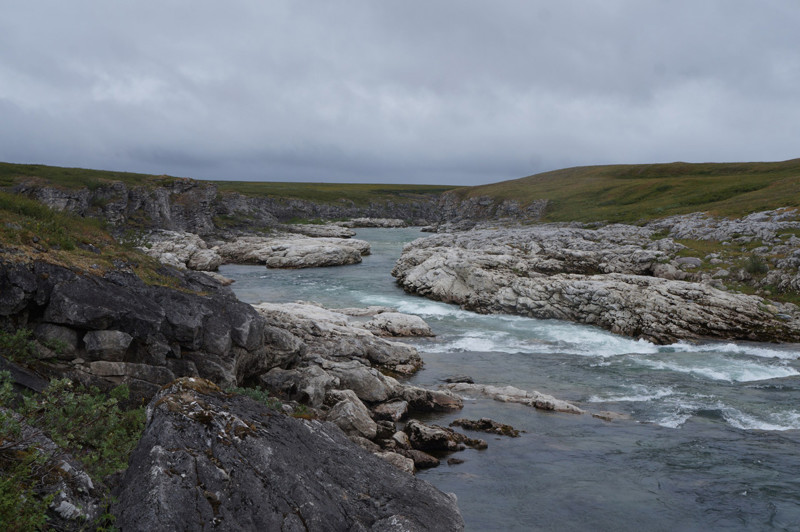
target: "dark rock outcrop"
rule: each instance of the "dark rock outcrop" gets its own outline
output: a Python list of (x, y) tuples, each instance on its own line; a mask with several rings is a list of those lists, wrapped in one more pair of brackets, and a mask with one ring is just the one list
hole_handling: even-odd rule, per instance
[(41, 262), (27, 264), (0, 264), (0, 325), (10, 329), (28, 327), (42, 340), (58, 340), (64, 350), (57, 355), (63, 362), (53, 370), (84, 382), (129, 383), (134, 392), (146, 397), (177, 376), (202, 376), (222, 385), (231, 386), (280, 366), (290, 364), (303, 353), (303, 344), (288, 332), (269, 325), (251, 306), (237, 300), (231, 292), (203, 274), (165, 269), (161, 272), (173, 281), (179, 289), (147, 285), (124, 266), (100, 276), (77, 273), (65, 267)]
[(147, 430), (133, 454), (113, 511), (117, 517), (115, 524), (120, 530), (299, 530), (318, 531), (341, 530), (462, 530), (464, 525), (454, 499), (353, 444), (333, 424), (288, 418), (248, 398), (224, 394), (209, 382), (198, 379), (180, 379), (157, 394), (148, 405)]

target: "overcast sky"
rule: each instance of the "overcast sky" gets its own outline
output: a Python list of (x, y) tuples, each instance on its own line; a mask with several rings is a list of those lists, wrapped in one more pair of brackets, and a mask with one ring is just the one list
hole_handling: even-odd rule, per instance
[(193, 0), (148, 2), (128, 0), (0, 0), (0, 161), (28, 162), (219, 179), (472, 184), (493, 182), (569, 166), (616, 163), (782, 160), (800, 157), (800, 0), (462, 0), (440, 1)]

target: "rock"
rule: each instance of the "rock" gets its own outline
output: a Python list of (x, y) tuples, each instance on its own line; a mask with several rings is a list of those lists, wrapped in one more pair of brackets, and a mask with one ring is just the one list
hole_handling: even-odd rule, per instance
[(680, 257), (674, 260), (679, 265), (685, 267), (692, 268), (696, 268), (702, 266), (702, 260), (696, 257)]
[(115, 361), (122, 361), (134, 337), (124, 332), (112, 330), (102, 330), (100, 331), (91, 331), (85, 334), (83, 338), (87, 353), (92, 357), (96, 359)]
[(222, 257), (214, 250), (208, 248), (207, 244), (198, 234), (176, 231), (160, 230), (151, 232), (146, 236), (147, 244), (139, 249), (166, 264), (177, 267), (203, 271), (216, 271), (223, 261)]
[(463, 418), (459, 418), (450, 423), (450, 426), (459, 426), (465, 429), (479, 431), (511, 437), (520, 437), (520, 431), (509, 425), (503, 424), (487, 418), (481, 418), (478, 420), (470, 420)]
[(376, 422), (377, 428), (376, 439), (386, 440), (392, 438), (396, 432), (396, 426), (394, 422), (386, 420), (380, 420)]
[(216, 251), (205, 249), (194, 252), (186, 263), (186, 265), (189, 269), (201, 271), (207, 271), (211, 272), (216, 271), (223, 262), (222, 258)]
[[(378, 457), (405, 473), (412, 474), (414, 473), (415, 469), (413, 460), (395, 452), (388, 451), (384, 452), (375, 453)], [(374, 530), (384, 530), (381, 527)]]
[(357, 361), (339, 362), (325, 361), (322, 366), (329, 374), (338, 378), (342, 387), (353, 391), (360, 399), (371, 403), (382, 402), (394, 396), (396, 385), (385, 376), (373, 368), (368, 367)]
[(315, 365), (289, 370), (285, 370), (281, 368), (274, 368), (265, 374), (261, 375), (259, 379), (263, 387), (290, 399), (317, 408), (322, 405), (327, 392), (340, 386), (339, 379), (329, 374), (320, 367)]
[(234, 241), (224, 243), (216, 249), (227, 262), (241, 264), (263, 264), (270, 268), (300, 268), (343, 265), (360, 263), (362, 255), (368, 255), (370, 248), (368, 242), (353, 239), (313, 238), (298, 235), (290, 236), (280, 237), (241, 237)]
[(447, 377), (443, 379), (444, 382), (449, 383), (467, 383), (471, 384), (475, 382), (470, 376), (464, 375), (457, 375), (455, 376)]
[(400, 401), (395, 400), (377, 405), (372, 410), (375, 419), (381, 420), (398, 421), (404, 418), (408, 411), (408, 402), (400, 400)]
[[(0, 286), (8, 287), (1, 294), (14, 293), (1, 324), (38, 329), (41, 337), (66, 338), (67, 358), (74, 359), (76, 375), (91, 378), (109, 378), (111, 382), (137, 377), (124, 371), (106, 375), (103, 370), (92, 369), (83, 361), (124, 362), (138, 365), (150, 375), (181, 368), (211, 379), (225, 386), (234, 386), (277, 367), (295, 363), (304, 353), (304, 344), (290, 333), (267, 325), (265, 321), (251, 306), (236, 300), (232, 293), (203, 274), (165, 269), (160, 273), (171, 278), (180, 291), (162, 286), (147, 285), (124, 267), (107, 272), (104, 276), (80, 275), (67, 268), (42, 262), (35, 262), (25, 265), (0, 264)], [(83, 343), (74, 340), (78, 330), (83, 334)], [(163, 377), (146, 381), (160, 383)], [(167, 363), (181, 358), (182, 364)]]
[(79, 339), (77, 331), (70, 328), (48, 323), (41, 323), (34, 329), (34, 336), (40, 341), (55, 347), (54, 351), (59, 359), (66, 360), (71, 360), (75, 358), (78, 347)]
[(116, 517), (115, 526), (123, 530), (200, 530), (212, 525), (230, 530), (385, 530), (392, 519), (404, 521), (407, 530), (463, 530), (463, 523), (453, 499), (420, 480), (401, 471), (350, 442), (338, 428), (329, 423), (301, 420), (275, 413), (264, 405), (242, 396), (228, 396), (206, 381), (183, 379), (160, 391), (148, 405), (146, 431), (134, 452), (112, 510)]
[(11, 456), (17, 453), (21, 456), (26, 456), (33, 449), (38, 450), (43, 461), (39, 466), (42, 474), (36, 487), (36, 495), (41, 496), (52, 496), (53, 498), (47, 510), (47, 526), (60, 530), (79, 530), (98, 519), (103, 512), (103, 501), (109, 498), (108, 490), (101, 486), (96, 486), (77, 460), (63, 450), (40, 430), (29, 425), (21, 416), (10, 410), (0, 406), (0, 414), (15, 418), (20, 426), (20, 431), (15, 437), (11, 434), (4, 434), (3, 444), (4, 452)]
[[(277, 304), (261, 303), (253, 307), (271, 325), (292, 333), (303, 341), (307, 347), (307, 357), (316, 356), (327, 359), (356, 359), (366, 366), (374, 366), (386, 371), (403, 375), (414, 374), (423, 364), (416, 350), (410, 346), (378, 337), (361, 327), (350, 324), (348, 316), (308, 303)], [(381, 401), (386, 399), (366, 399), (370, 401)]]
[(411, 448), (411, 443), (408, 436), (405, 432), (398, 431), (393, 434), (392, 438), (396, 443), (399, 448), (407, 450)]
[(426, 322), (417, 316), (393, 312), (385, 312), (377, 315), (364, 325), (365, 328), (380, 336), (409, 337), (432, 337), (434, 335), (431, 329)]
[(410, 420), (406, 425), (404, 430), (408, 435), (411, 446), (415, 449), (425, 451), (454, 451), (463, 450), (464, 444), (477, 449), (484, 449), (488, 447), (484, 440), (470, 438), (449, 428), (440, 427), (435, 425), (428, 426), (416, 420)]
[(524, 404), (538, 409), (555, 411), (569, 413), (581, 414), (585, 412), (576, 406), (565, 401), (559, 400), (551, 396), (534, 391), (526, 391), (510, 386), (501, 387), (486, 385), (462, 383), (454, 383), (445, 385), (447, 389), (457, 392), (481, 393), (499, 401)]
[(347, 434), (359, 436), (371, 440), (375, 438), (377, 433), (377, 426), (370, 416), (369, 411), (351, 390), (333, 392), (336, 402), (326, 416), (326, 420), (335, 424)]
[(322, 225), (308, 224), (288, 224), (279, 226), (279, 230), (313, 237), (348, 238), (355, 236), (355, 232), (339, 225), (327, 224)]
[(410, 409), (423, 412), (446, 412), (456, 410), (463, 408), (463, 401), (457, 396), (449, 391), (444, 391), (430, 390), (418, 387), (410, 386), (406, 386), (400, 392), (401, 397), (408, 403)]
[(449, 458), (448, 457), (447, 464), (450, 465), (456, 465), (463, 464), (464, 460), (459, 458), (453, 457)]
[(440, 460), (437, 458), (423, 451), (414, 449), (405, 450), (405, 455), (413, 460), (416, 469), (426, 469), (436, 467), (440, 464)]
[(673, 257), (682, 247), (669, 238), (652, 241), (652, 228), (616, 224), (592, 229), (558, 224), (544, 224), (524, 228), (481, 230), (455, 234), (441, 234), (412, 242), (406, 246), (392, 273), (405, 290), (481, 312), (518, 314), (542, 319), (560, 319), (600, 326), (613, 332), (664, 344), (686, 339), (717, 338), (763, 341), (800, 341), (800, 318), (794, 328), (762, 309), (764, 302), (760, 297), (723, 291), (708, 284), (654, 277), (653, 273), (678, 279), (678, 275), (661, 264)]
[(592, 417), (600, 419), (611, 422), (611, 421), (626, 420), (631, 419), (631, 416), (627, 414), (608, 411), (601, 411), (599, 412), (593, 412)]

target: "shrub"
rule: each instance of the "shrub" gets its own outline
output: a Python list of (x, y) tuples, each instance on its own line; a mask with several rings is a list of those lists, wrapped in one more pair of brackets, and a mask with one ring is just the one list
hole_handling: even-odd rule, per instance
[(769, 269), (767, 265), (761, 257), (753, 252), (748, 258), (745, 263), (744, 269), (749, 273), (755, 275), (762, 274), (766, 273)]
[[(94, 387), (75, 386), (67, 379), (54, 379), (46, 390), (40, 394), (15, 398), (10, 372), (0, 372), (0, 474), (0, 522), (11, 530), (29, 530), (42, 529), (46, 523), (46, 510), (53, 496), (45, 495), (49, 477), (62, 456), (68, 453), (81, 462), (85, 470), (96, 484), (106, 476), (126, 468), (129, 456), (139, 439), (144, 426), (144, 410), (140, 408), (129, 410), (121, 409), (120, 402), (128, 398), (129, 390), (124, 384), (106, 394)], [(51, 439), (60, 449), (54, 454), (45, 454), (30, 438), (22, 439), (22, 424), (36, 429)], [(100, 518), (108, 523), (109, 515)]]

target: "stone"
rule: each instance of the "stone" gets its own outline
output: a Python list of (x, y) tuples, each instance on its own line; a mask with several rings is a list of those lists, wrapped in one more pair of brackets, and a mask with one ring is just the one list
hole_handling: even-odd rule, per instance
[(447, 383), (468, 383), (472, 384), (474, 381), (471, 376), (463, 375), (455, 375), (457, 376), (452, 376), (444, 378), (443, 381)]
[(446, 451), (450, 452), (464, 449), (464, 444), (477, 449), (484, 449), (488, 446), (485, 440), (470, 438), (451, 429), (434, 425), (428, 426), (416, 420), (410, 420), (406, 425), (404, 429), (409, 438), (410, 444), (414, 449), (426, 451)]
[(55, 347), (54, 351), (59, 359), (64, 360), (71, 360), (75, 358), (79, 342), (78, 332), (71, 328), (49, 323), (40, 323), (34, 330), (34, 336), (40, 341)]
[[(412, 474), (414, 473), (415, 469), (413, 460), (395, 452), (387, 451), (375, 453), (378, 457), (405, 473)], [(375, 530), (381, 530), (380, 528)]]
[(410, 409), (423, 412), (446, 412), (456, 410), (463, 408), (463, 402), (461, 398), (448, 390), (430, 390), (418, 387), (410, 386), (405, 386), (400, 393), (401, 397), (408, 403)]
[(458, 426), (468, 430), (480, 431), (500, 435), (512, 437), (520, 437), (520, 431), (509, 425), (500, 423), (488, 418), (481, 418), (478, 420), (471, 420), (463, 418), (459, 418), (450, 423), (450, 426)]
[(340, 382), (338, 378), (329, 374), (318, 366), (313, 365), (292, 370), (285, 370), (281, 368), (275, 368), (259, 377), (262, 387), (295, 401), (306, 404), (314, 408), (320, 407), (323, 403), (327, 392), (340, 386)]
[(423, 451), (414, 449), (410, 449), (405, 452), (406, 456), (412, 459), (416, 469), (426, 469), (436, 467), (440, 465), (440, 460), (437, 458)]
[(401, 400), (399, 401), (395, 400), (380, 404), (372, 408), (372, 411), (375, 418), (381, 420), (398, 421), (402, 419), (407, 415), (408, 409), (408, 402)]
[(115, 361), (122, 361), (134, 337), (124, 332), (113, 330), (102, 330), (100, 331), (91, 331), (85, 334), (83, 338), (87, 353), (92, 357), (96, 359)]
[(585, 411), (572, 404), (555, 398), (549, 395), (534, 391), (527, 391), (511, 386), (507, 386), (501, 387), (497, 386), (463, 383), (452, 383), (444, 386), (448, 389), (457, 392), (480, 393), (488, 396), (497, 401), (517, 403), (524, 404), (538, 409), (577, 414), (581, 414)]
[(326, 420), (335, 424), (347, 434), (360, 436), (370, 440), (375, 439), (377, 432), (377, 425), (370, 417), (369, 411), (359, 399), (353, 391), (349, 390), (335, 392), (336, 401), (326, 416)]
[(219, 245), (217, 251), (226, 262), (241, 264), (263, 264), (270, 268), (301, 268), (344, 265), (360, 263), (363, 255), (369, 255), (370, 247), (366, 241), (347, 238), (313, 238), (300, 235), (284, 235), (272, 237), (259, 237), (247, 236)]
[[(655, 228), (617, 224), (588, 228), (565, 224), (542, 224), (533, 226), (439, 234), (407, 244), (392, 273), (406, 291), (461, 306), (478, 312), (515, 314), (542, 319), (561, 319), (603, 327), (615, 333), (663, 344), (708, 337), (740, 340), (797, 342), (800, 338), (800, 310), (789, 324), (763, 310), (764, 301), (761, 297), (721, 290), (703, 281), (703, 273), (681, 272), (668, 264), (683, 247), (671, 238), (651, 240)], [(768, 274), (763, 281), (776, 286), (788, 286), (791, 282), (780, 273), (771, 278)], [(743, 281), (755, 283), (751, 276), (743, 276)]]
[[(301, 420), (279, 414), (262, 404), (242, 396), (228, 396), (209, 382), (198, 379), (181, 379), (159, 392), (148, 405), (146, 429), (134, 452), (112, 509), (117, 529), (126, 530), (202, 529), (213, 525), (230, 530), (387, 530), (387, 523), (403, 520), (407, 530), (463, 530), (464, 523), (452, 498), (352, 443), (335, 425), (314, 420)], [(402, 457), (405, 465), (414, 461)]]
[(407, 337), (432, 337), (434, 335), (429, 325), (421, 318), (417, 316), (393, 312), (385, 312), (377, 315), (364, 325), (365, 328), (380, 336)]

